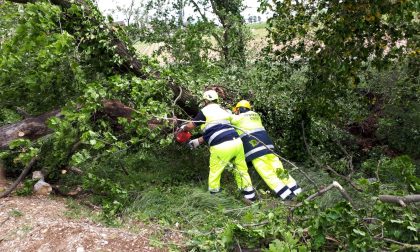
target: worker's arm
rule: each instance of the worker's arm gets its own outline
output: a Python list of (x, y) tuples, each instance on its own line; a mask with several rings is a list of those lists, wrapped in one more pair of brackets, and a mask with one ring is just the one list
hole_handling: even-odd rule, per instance
[(182, 125), (180, 129), (182, 131), (191, 131), (198, 126), (204, 123), (206, 119), (203, 113), (200, 111), (193, 119), (192, 121), (188, 122), (187, 123)]
[(195, 127), (196, 129), (196, 125), (192, 122), (187, 122), (189, 123), (185, 124), (181, 127), (183, 130), (184, 131), (192, 131)]

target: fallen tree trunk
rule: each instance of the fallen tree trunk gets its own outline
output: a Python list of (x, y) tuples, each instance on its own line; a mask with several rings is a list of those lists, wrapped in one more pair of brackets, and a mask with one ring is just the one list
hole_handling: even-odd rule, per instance
[[(14, 140), (21, 138), (35, 140), (41, 137), (51, 133), (51, 131), (47, 125), (47, 121), (52, 117), (57, 117), (61, 116), (60, 110), (56, 110), (49, 112), (45, 113), (39, 116), (28, 118), (16, 123), (7, 125), (0, 127), (0, 149), (7, 149), (10, 143)], [(125, 105), (119, 101), (113, 100), (106, 100), (102, 102), (103, 108), (100, 112), (117, 121), (117, 117), (123, 117), (131, 120), (133, 109)]]

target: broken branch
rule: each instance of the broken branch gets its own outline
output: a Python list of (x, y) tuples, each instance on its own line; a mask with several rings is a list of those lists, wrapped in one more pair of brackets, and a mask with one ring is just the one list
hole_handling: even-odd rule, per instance
[(20, 175), (16, 180), (4, 193), (0, 195), (0, 198), (3, 198), (9, 195), (19, 184), (26, 176), (36, 162), (37, 161), (37, 157), (33, 157), (26, 167), (25, 168)]
[(388, 203), (393, 203), (401, 205), (402, 207), (406, 207), (407, 204), (413, 203), (420, 202), (420, 194), (415, 194), (413, 195), (400, 196), (386, 195), (380, 195), (379, 198), (380, 201)]
[[(333, 181), (330, 185), (320, 190), (306, 198), (305, 201), (310, 201), (316, 198), (317, 197), (322, 195), (328, 191), (334, 188), (338, 189), (342, 196), (353, 206), (353, 201), (346, 191), (337, 181)], [(301, 202), (299, 203), (291, 209), (292, 213), (297, 207), (299, 207), (303, 205), (303, 202)]]

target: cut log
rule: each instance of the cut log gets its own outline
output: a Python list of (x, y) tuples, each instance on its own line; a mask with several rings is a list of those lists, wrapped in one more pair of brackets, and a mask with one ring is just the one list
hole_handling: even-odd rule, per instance
[(5, 149), (9, 147), (10, 142), (16, 139), (20, 138), (24, 138), (28, 139), (33, 140), (48, 134), (52, 131), (47, 127), (46, 123), (49, 118), (54, 117), (60, 116), (60, 110), (53, 110), (55, 111), (48, 112), (39, 116), (25, 119), (19, 122), (1, 127), (0, 128), (0, 149)]

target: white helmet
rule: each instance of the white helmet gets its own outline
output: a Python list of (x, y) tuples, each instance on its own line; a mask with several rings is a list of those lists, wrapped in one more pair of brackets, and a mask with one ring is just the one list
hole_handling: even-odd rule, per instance
[(218, 93), (216, 91), (212, 90), (208, 90), (203, 93), (203, 97), (205, 100), (212, 101), (216, 100), (220, 97), (218, 97)]

